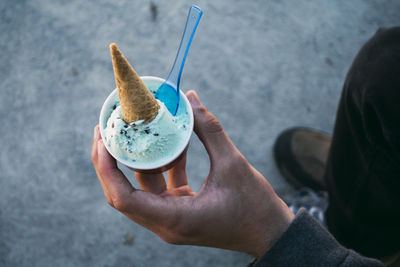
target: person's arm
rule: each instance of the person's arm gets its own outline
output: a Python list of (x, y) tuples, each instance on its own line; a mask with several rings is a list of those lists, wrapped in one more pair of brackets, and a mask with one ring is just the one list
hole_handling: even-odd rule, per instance
[(377, 260), (364, 257), (351, 250), (341, 246), (327, 230), (317, 221), (302, 208), (296, 215), (294, 220), (289, 227), (269, 250), (260, 258), (254, 261), (251, 267), (284, 266), (374, 266), (384, 266), (384, 264)]
[(283, 233), (288, 229), (295, 217), (288, 207), (276, 194), (266, 179), (256, 170), (252, 167), (238, 150), (225, 133), (217, 120), (201, 103), (199, 97), (193, 90), (186, 94), (194, 110), (195, 131), (200, 140), (204, 144), (210, 159), (210, 171), (201, 188), (198, 192), (193, 192), (188, 185), (185, 167), (186, 163), (186, 156), (172, 169), (168, 171), (168, 184), (162, 174), (135, 174), (142, 190), (134, 188), (118, 168), (115, 160), (106, 150), (100, 136), (98, 126), (95, 127), (95, 134), (92, 149), (92, 160), (98, 177), (108, 203), (134, 221), (152, 231), (168, 243), (205, 246), (227, 249), (244, 252), (258, 258), (268, 251)]

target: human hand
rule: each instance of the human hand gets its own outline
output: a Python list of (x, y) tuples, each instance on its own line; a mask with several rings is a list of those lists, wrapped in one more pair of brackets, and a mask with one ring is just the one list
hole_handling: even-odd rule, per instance
[(295, 216), (277, 195), (264, 177), (250, 165), (230, 140), (215, 117), (202, 105), (198, 96), (194, 91), (189, 91), (187, 96), (193, 108), (195, 124), (194, 130), (206, 149), (210, 159), (210, 171), (202, 186), (198, 192), (193, 192), (188, 185), (185, 167), (186, 163), (186, 156), (173, 168), (168, 171), (168, 185), (162, 174), (150, 174), (134, 173), (142, 189), (134, 189), (129, 181), (117, 167), (116, 161), (107, 151), (102, 141), (98, 127), (96, 125), (92, 149), (92, 161), (108, 203), (134, 221), (150, 230), (167, 242), (173, 244), (184, 244), (214, 247), (244, 252), (258, 258), (272, 245), (287, 228)]

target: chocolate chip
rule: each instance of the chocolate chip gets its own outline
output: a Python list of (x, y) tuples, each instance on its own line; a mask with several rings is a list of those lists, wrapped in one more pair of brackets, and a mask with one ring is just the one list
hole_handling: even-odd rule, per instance
[(125, 123), (124, 128), (128, 128), (128, 125), (126, 124)]
[(112, 110), (115, 110), (117, 106), (114, 104), (112, 108), (114, 109)]
[(146, 129), (144, 130), (146, 134), (149, 134), (150, 132), (150, 130), (148, 129)]
[(159, 134), (158, 133), (154, 133), (154, 136), (159, 136)]
[(112, 123), (112, 128), (114, 128), (114, 123)]

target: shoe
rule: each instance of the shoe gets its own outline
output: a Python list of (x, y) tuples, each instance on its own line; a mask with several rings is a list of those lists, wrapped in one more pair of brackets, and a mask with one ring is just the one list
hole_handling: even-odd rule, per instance
[(274, 155), (276, 163), (281, 173), (287, 181), (297, 188), (308, 187), (317, 191), (326, 190), (326, 185), (324, 179), (324, 174), (329, 151), (331, 143), (331, 137), (325, 133), (310, 129), (297, 127), (285, 131), (280, 134), (277, 139), (274, 146)]
[(384, 266), (391, 267), (399, 267), (400, 265), (400, 252), (398, 252), (393, 255), (387, 257), (381, 258), (379, 259), (386, 265)]

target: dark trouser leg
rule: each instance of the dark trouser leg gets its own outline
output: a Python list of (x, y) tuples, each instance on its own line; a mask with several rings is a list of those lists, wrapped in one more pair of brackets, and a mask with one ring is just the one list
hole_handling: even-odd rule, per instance
[(351, 66), (345, 82), (340, 102), (325, 176), (328, 187), (330, 202), (326, 215), (328, 227), (332, 234), (345, 246), (353, 249), (364, 255), (378, 258), (393, 255), (400, 250), (400, 27), (388, 29), (379, 30), (362, 48)]

